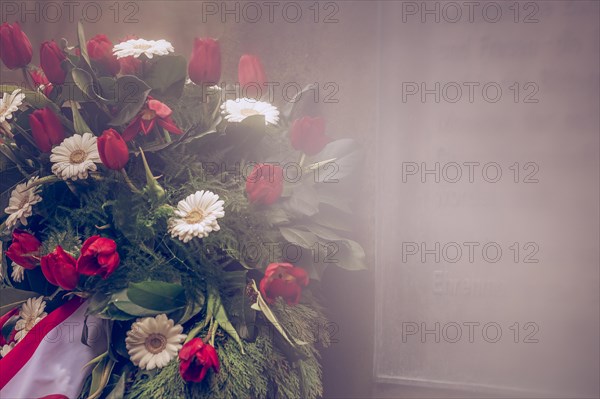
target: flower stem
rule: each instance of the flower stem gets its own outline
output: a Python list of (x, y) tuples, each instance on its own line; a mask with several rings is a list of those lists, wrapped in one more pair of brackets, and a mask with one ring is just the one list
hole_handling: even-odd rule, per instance
[(142, 194), (142, 191), (137, 188), (130, 179), (125, 170), (126, 169), (121, 169), (120, 171), (125, 181), (128, 186), (132, 191), (133, 192), (137, 194)]
[(55, 183), (61, 180), (56, 176), (54, 175), (49, 175), (38, 179), (30, 184), (30, 187), (34, 187), (39, 185)]
[(30, 77), (27, 71), (27, 67), (22, 67), (21, 70), (23, 75), (24, 81), (27, 87), (32, 90), (35, 91), (35, 89), (30, 79)]
[(303, 167), (302, 166), (305, 160), (306, 154), (304, 153), (302, 153), (301, 157), (300, 155), (299, 163), (299, 167)]

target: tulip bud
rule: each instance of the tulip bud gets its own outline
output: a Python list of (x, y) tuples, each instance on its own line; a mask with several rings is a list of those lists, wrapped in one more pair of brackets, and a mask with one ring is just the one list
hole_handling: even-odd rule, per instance
[(97, 144), (100, 157), (103, 164), (110, 169), (117, 170), (121, 170), (127, 163), (129, 159), (129, 151), (127, 145), (119, 133), (113, 129), (109, 129), (104, 131), (102, 135), (97, 140)]
[(39, 251), (42, 243), (33, 235), (23, 231), (18, 230), (14, 230), (12, 237), (12, 242), (11, 244), (5, 253), (7, 257), (17, 264), (27, 269), (32, 269), (36, 267), (38, 263), (37, 257), (39, 256)]
[(102, 69), (102, 71), (110, 75), (115, 76), (120, 71), (120, 65), (118, 59), (113, 54), (113, 43), (108, 39), (106, 35), (100, 34), (90, 39), (87, 43), (87, 50), (90, 60)]
[(194, 46), (188, 66), (188, 73), (191, 80), (198, 85), (205, 84), (210, 85), (214, 85), (219, 82), (221, 74), (221, 55), (219, 42), (211, 38), (202, 39), (196, 38), (194, 42)]
[(325, 134), (325, 119), (318, 117), (304, 117), (294, 121), (291, 129), (290, 136), (292, 147), (297, 150), (301, 151), (310, 156), (318, 154), (331, 140)]
[(56, 43), (53, 40), (42, 43), (40, 49), (40, 65), (49, 81), (55, 84), (63, 84), (66, 76), (66, 71), (62, 68), (62, 63), (66, 58), (65, 53), (60, 49)]
[(53, 87), (47, 78), (42, 70), (37, 68), (33, 69), (29, 69), (29, 74), (36, 88), (40, 88), (43, 92), (45, 96), (49, 96), (51, 92)]
[(8, 69), (14, 69), (26, 67), (31, 61), (32, 57), (32, 46), (27, 36), (22, 31), (18, 23), (16, 22), (11, 25), (6, 22), (0, 26), (0, 44), (1, 50), (0, 57)]
[(277, 165), (265, 164), (257, 164), (247, 178), (245, 188), (249, 202), (256, 204), (270, 205), (276, 202), (280, 197), (283, 191), (283, 169)]
[(246, 54), (241, 56), (238, 67), (238, 78), (239, 84), (243, 87), (249, 84), (252, 84), (258, 86), (264, 86), (266, 79), (264, 69), (260, 60), (257, 56), (253, 55)]
[(76, 269), (76, 259), (71, 255), (63, 250), (61, 246), (57, 246), (53, 252), (42, 257), (41, 260), (41, 268), (44, 275), (49, 282), (66, 290), (71, 290), (75, 289), (79, 280), (79, 274)]
[(34, 140), (40, 151), (47, 153), (51, 151), (53, 145), (58, 145), (65, 139), (64, 129), (59, 119), (49, 107), (48, 107), (35, 111), (29, 115), (29, 121)]

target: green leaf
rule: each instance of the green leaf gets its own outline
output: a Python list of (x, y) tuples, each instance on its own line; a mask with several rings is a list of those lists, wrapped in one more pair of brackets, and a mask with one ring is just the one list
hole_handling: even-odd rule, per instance
[(281, 112), (283, 117), (290, 120), (293, 120), (300, 117), (308, 115), (317, 115), (318, 101), (315, 101), (315, 93), (318, 93), (319, 88), (317, 82), (306, 86), (290, 101), (282, 108)]
[(130, 301), (127, 293), (128, 289), (126, 289), (112, 295), (111, 302), (116, 308), (130, 315), (142, 317), (147, 316), (154, 316), (162, 312), (161, 311), (151, 310), (140, 306)]
[(81, 115), (78, 109), (78, 103), (74, 102), (71, 102), (71, 106), (73, 117), (74, 126), (75, 132), (79, 134), (83, 134), (87, 132), (91, 132), (91, 130)]
[(211, 287), (209, 290), (207, 308), (207, 319), (214, 317), (216, 323), (232, 337), (238, 344), (242, 353), (245, 353), (241, 339), (236, 330), (229, 320), (226, 312), (218, 292), (216, 289)]
[(16, 314), (9, 318), (2, 327), (0, 332), (2, 336), (5, 340), (7, 343), (9, 340), (9, 338), (13, 331), (19, 318), (18, 314)]
[(91, 99), (97, 99), (97, 95), (94, 89), (94, 83), (92, 75), (86, 71), (80, 68), (73, 68), (71, 71), (72, 79), (76, 86), (79, 90)]
[(176, 85), (178, 90), (173, 90), (181, 96), (186, 77), (187, 69), (187, 61), (184, 56), (176, 55), (158, 57), (151, 65), (145, 76), (145, 81), (152, 89), (164, 94), (173, 86)]
[(98, 398), (108, 383), (110, 375), (112, 372), (115, 362), (109, 356), (105, 356), (94, 368), (92, 372), (92, 380), (90, 388), (90, 394), (89, 398)]
[(128, 372), (124, 372), (120, 377), (117, 383), (113, 389), (106, 397), (106, 399), (123, 399), (125, 392), (126, 379), (127, 377)]
[(281, 322), (279, 321), (262, 296), (256, 285), (256, 281), (252, 280), (252, 286), (257, 296), (257, 302), (251, 307), (254, 309), (262, 312), (267, 319), (277, 330), (286, 341), (293, 347), (297, 345), (306, 345), (307, 343), (301, 340), (295, 338), (287, 333), (284, 328)]
[(118, 78), (115, 84), (116, 86), (116, 94), (117, 104), (116, 106), (119, 110), (119, 114), (110, 121), (109, 125), (117, 126), (125, 124), (132, 120), (139, 112), (143, 106), (151, 89), (145, 82), (134, 76), (130, 75), (126, 75)]
[(127, 291), (128, 298), (135, 304), (147, 309), (160, 311), (164, 313), (168, 313), (183, 307), (187, 304), (183, 287), (179, 284), (175, 284), (159, 281), (145, 281), (138, 283), (131, 283)]
[(329, 142), (318, 155), (320, 160), (329, 160), (333, 159), (333, 161), (324, 163), (314, 170), (315, 181), (327, 183), (337, 183), (341, 179), (353, 173), (356, 167), (362, 159), (362, 153), (353, 139), (341, 139)]
[(88, 66), (90, 65), (90, 60), (87, 51), (87, 44), (82, 23), (79, 20), (78, 24), (77, 33), (81, 57), (84, 59)]
[(205, 302), (205, 297), (202, 293), (198, 291), (195, 296), (189, 299), (188, 300), (186, 305), (183, 309), (172, 315), (172, 318), (177, 321), (178, 324), (184, 324), (199, 313), (203, 309)]
[(43, 93), (26, 89), (19, 86), (13, 85), (6, 85), (2, 84), (4, 85), (0, 85), (0, 93), (6, 93), (10, 94), (16, 89), (21, 89), (21, 93), (25, 94), (25, 102), (35, 108), (43, 108), (47, 106), (50, 106), (56, 109), (59, 108), (53, 102), (46, 97)]
[(306, 183), (295, 186), (291, 195), (282, 205), (283, 209), (291, 213), (296, 217), (307, 216), (312, 216), (318, 213), (319, 209), (318, 205), (319, 203), (316, 191), (313, 186), (307, 183)]
[(14, 288), (9, 287), (5, 287), (1, 289), (0, 302), (0, 316), (19, 306), (29, 298), (38, 297), (39, 295), (38, 293), (30, 291), (21, 290)]
[(288, 227), (280, 227), (279, 229), (284, 238), (289, 242), (297, 245), (304, 248), (310, 248), (318, 241), (319, 241), (316, 235), (308, 231), (302, 230), (296, 228)]

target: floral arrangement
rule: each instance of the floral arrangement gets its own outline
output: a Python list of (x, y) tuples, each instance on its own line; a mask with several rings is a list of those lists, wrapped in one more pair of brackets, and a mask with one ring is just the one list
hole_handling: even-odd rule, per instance
[(2, 216), (2, 298), (13, 297), (13, 303), (1, 303), (0, 364), (11, 361), (11, 353), (24, 344), (35, 326), (71, 300), (86, 303), (85, 323), (96, 317), (106, 329), (106, 342), (92, 342), (84, 325), (81, 343), (107, 348), (80, 372), (88, 375), (80, 389), (80, 397), (141, 398), (315, 398), (322, 395), (319, 349), (330, 342), (329, 325), (319, 301), (319, 280), (328, 264), (352, 270), (364, 268), (364, 250), (351, 237), (352, 210), (349, 203), (353, 189), (347, 178), (361, 157), (352, 139), (334, 139), (326, 134), (325, 120), (312, 112), (314, 105), (303, 92), (279, 108), (260, 97), (268, 79), (258, 56), (241, 55), (235, 89), (254, 88), (255, 96), (231, 98), (230, 86), (221, 86), (221, 52), (218, 40), (196, 38), (190, 59), (177, 55), (170, 42), (129, 37), (115, 45), (104, 34), (86, 40), (80, 23), (76, 43), (48, 41), (40, 44), (40, 69), (31, 65), (32, 45), (17, 23), (1, 25), (2, 61), (8, 69), (22, 69), (25, 85), (3, 84), (0, 106), (0, 156)]

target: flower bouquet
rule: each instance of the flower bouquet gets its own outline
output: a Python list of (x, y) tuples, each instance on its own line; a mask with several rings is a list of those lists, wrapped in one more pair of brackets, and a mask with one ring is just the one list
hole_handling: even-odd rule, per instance
[(326, 134), (325, 120), (316, 114), (310, 85), (278, 108), (265, 98), (269, 84), (259, 57), (244, 54), (240, 59), (236, 84), (222, 83), (220, 42), (212, 39), (196, 39), (190, 60), (176, 54), (170, 42), (129, 37), (115, 45), (103, 34), (86, 40), (80, 23), (75, 44), (50, 41), (40, 44), (40, 69), (31, 65), (32, 45), (17, 23), (1, 25), (2, 62), (10, 69), (23, 69), (24, 84), (3, 83), (0, 107), (0, 156), (2, 216), (2, 273), (0, 393), (3, 397), (162, 398), (315, 398), (322, 395), (319, 349), (329, 344), (331, 327), (319, 302), (319, 280), (328, 264), (348, 269), (364, 268), (364, 250), (351, 238), (350, 176), (361, 155), (351, 139), (333, 139)]

